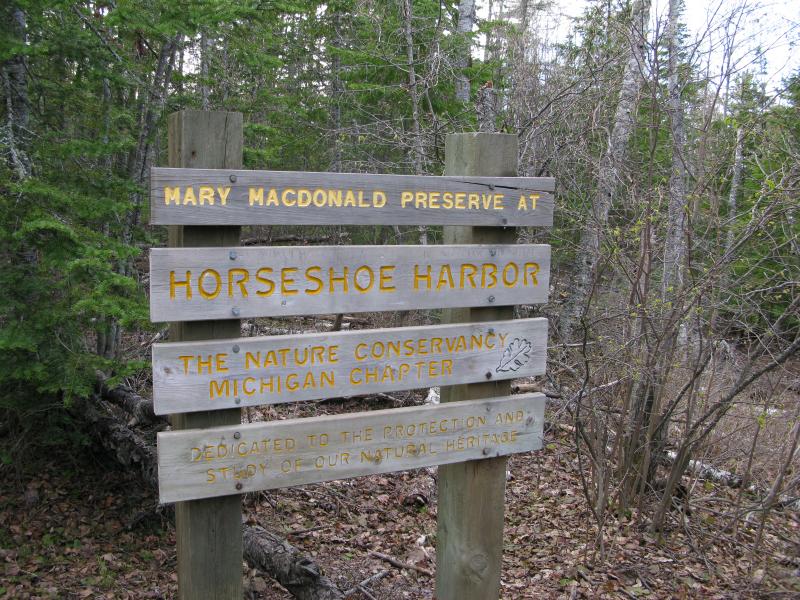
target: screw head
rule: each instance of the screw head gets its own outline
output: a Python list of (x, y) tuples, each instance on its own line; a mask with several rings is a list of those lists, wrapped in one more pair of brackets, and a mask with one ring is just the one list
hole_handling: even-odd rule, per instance
[(492, 378), (492, 373), (489, 371), (487, 371), (485, 375), (485, 376), (487, 380)]
[(235, 353), (239, 353), (240, 350), (240, 346), (238, 345), (233, 345), (232, 350)]
[(491, 249), (490, 250), (490, 254), (492, 257), (496, 256), (497, 252), (497, 250), (493, 248)]
[(238, 317), (240, 314), (240, 309), (237, 307), (233, 307), (231, 313), (232, 311), (232, 315)]
[(233, 434), (234, 439), (238, 439), (237, 440), (241, 438), (241, 434), (238, 431)]
[[(482, 450), (482, 454), (486, 456), (488, 456), (490, 453), (490, 449), (487, 447)], [(242, 484), (238, 484), (236, 485), (240, 485)]]
[(243, 484), (241, 482), (237, 482), (235, 485), (235, 487), (237, 490), (241, 490), (243, 488)]
[(232, 173), (229, 177), (229, 179), (231, 183), (235, 183), (237, 180), (237, 175), (233, 174)]
[(493, 328), (489, 328), (487, 331), (488, 334), (490, 335), (494, 335), (495, 332)]
[(495, 297), (493, 295), (488, 297), (488, 302), (493, 303), (495, 301)]
[(240, 404), (241, 402), (241, 398), (237, 397), (234, 400), (235, 404)]
[(238, 255), (236, 251), (230, 251), (229, 256), (230, 260), (236, 260)]

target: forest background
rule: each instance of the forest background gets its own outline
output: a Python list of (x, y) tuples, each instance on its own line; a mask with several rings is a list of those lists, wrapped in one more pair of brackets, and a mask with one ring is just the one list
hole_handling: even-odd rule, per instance
[[(147, 225), (149, 168), (166, 163), (165, 115), (185, 108), (242, 111), (245, 119), (245, 168), (378, 173), (442, 174), (445, 135), (462, 131), (502, 131), (519, 136), (519, 175), (557, 178), (556, 221), (552, 232), (520, 229), (519, 240), (553, 244), (553, 285), (548, 306), (519, 306), (518, 315), (551, 318), (549, 372), (538, 384), (551, 397), (552, 422), (568, 426), (579, 462), (587, 514), (597, 525), (598, 549), (607, 517), (635, 514), (649, 531), (661, 532), (690, 492), (687, 475), (730, 480), (742, 491), (723, 512), (736, 533), (741, 522), (762, 530), (771, 510), (792, 506), (800, 485), (797, 464), (800, 416), (797, 352), (800, 341), (798, 186), (800, 182), (800, 71), (766, 83), (765, 48), (752, 43), (753, 22), (769, 7), (746, 1), (709, 4), (707, 22), (687, 30), (681, 1), (592, 1), (555, 36), (552, 2), (412, 0), (136, 1), (84, 2), (13, 0), (2, 7), (0, 165), (0, 469), (13, 470), (34, 438), (38, 444), (81, 447), (90, 441), (73, 407), (96, 393), (99, 379), (147, 394), (147, 344), (166, 335), (148, 322), (146, 249), (164, 244), (166, 232)], [(385, 227), (249, 228), (243, 236), (259, 243), (439, 244), (441, 227)], [(372, 325), (437, 322), (437, 312), (372, 316)], [(775, 26), (770, 37), (787, 48), (798, 41), (797, 22)]]

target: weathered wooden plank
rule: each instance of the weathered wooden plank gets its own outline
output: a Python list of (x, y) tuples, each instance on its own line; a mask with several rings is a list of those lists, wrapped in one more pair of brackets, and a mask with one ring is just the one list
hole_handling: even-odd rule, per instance
[[(198, 598), (241, 598), (243, 593), (241, 573), (242, 551), (241, 500), (235, 496), (177, 503), (176, 520), (178, 596), (181, 600), (194, 600)], [(243, 141), (243, 119), (241, 113), (217, 111), (196, 111), (188, 110), (169, 114), (168, 146), (169, 164), (173, 167), (241, 168)], [(236, 226), (221, 227), (174, 226), (169, 228), (169, 244), (174, 247), (227, 246), (238, 244), (241, 229)], [(212, 338), (231, 338), (239, 335), (240, 325), (237, 319), (186, 323), (176, 322), (170, 323), (170, 340), (194, 340)], [(175, 429), (183, 429), (235, 424), (241, 422), (240, 409), (172, 415), (171, 421)], [(179, 314), (175, 320), (183, 321)]]
[(541, 448), (545, 398), (541, 393), (421, 407), (413, 407), (213, 428), (158, 433), (159, 497), (162, 503), (264, 490), (504, 455)]
[(151, 319), (156, 322), (180, 319), (185, 321), (264, 316), (283, 316), (304, 314), (401, 310), (461, 306), (494, 306), (546, 302), (549, 288), (550, 247), (546, 245), (489, 245), (454, 246), (386, 246), (272, 247), (174, 249), (152, 249), (150, 260), (150, 297)]
[(153, 392), (155, 413), (163, 414), (308, 400), (471, 382), (534, 376), (545, 373), (547, 334), (547, 319), (537, 318), (458, 325), (446, 325), (300, 335), (259, 337), (222, 341), (156, 344), (153, 348)]
[[(506, 457), (456, 463), (441, 467), (438, 474), (437, 549), (436, 597), (442, 600), (493, 600), (499, 597), (503, 546), (504, 498), (506, 471)], [(518, 144), (516, 135), (472, 133), (447, 135), (445, 149), (446, 171), (447, 175), (517, 175)], [(451, 226), (443, 228), (444, 244), (514, 243), (517, 232), (512, 228)], [(495, 380), (472, 384), (441, 387), (441, 403), (507, 395), (510, 391), (510, 380)], [(512, 318), (513, 307), (486, 306), (482, 308), (458, 308), (443, 311), (443, 322), (479, 321)]]
[(154, 168), (151, 172), (151, 224), (233, 225), (264, 224), (420, 225), (424, 224), (552, 226), (554, 180), (550, 178), (388, 175), (304, 172), (276, 172), (264, 171)]

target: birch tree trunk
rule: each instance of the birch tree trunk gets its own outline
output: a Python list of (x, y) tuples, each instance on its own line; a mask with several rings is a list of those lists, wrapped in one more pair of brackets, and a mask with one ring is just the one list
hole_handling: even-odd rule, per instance
[(208, 37), (205, 31), (201, 31), (200, 36), (200, 79), (199, 83), (201, 99), (201, 110), (206, 111), (210, 110), (209, 97), (209, 85), (208, 87), (210, 54)]
[(645, 38), (650, 12), (651, 0), (636, 0), (633, 5), (629, 33), (629, 50), (623, 73), (613, 126), (598, 167), (596, 189), (592, 210), (581, 237), (577, 258), (578, 264), (572, 287), (573, 292), (562, 317), (561, 328), (562, 341), (566, 343), (572, 339), (574, 327), (586, 308), (596, 273), (596, 265), (599, 258), (601, 243), (620, 178), (620, 171), (635, 124), (635, 111), (643, 79), (642, 75)]
[[(421, 134), (418, 85), (415, 67), (415, 61), (413, 41), (412, 0), (402, 0), (402, 6), (408, 77), (408, 82), (412, 113), (412, 154), (414, 174), (422, 174), (424, 169), (423, 143)], [(424, 224), (418, 227), (420, 245), (427, 245), (428, 241), (427, 234), (427, 228)]]
[(742, 126), (738, 126), (736, 134), (736, 142), (733, 169), (728, 200), (728, 221), (724, 251), (724, 256), (728, 256), (733, 247), (735, 238), (735, 232), (733, 226), (737, 210), (737, 198), (741, 182), (743, 166), (743, 153), (744, 131)]
[[(3, 63), (0, 72), (5, 99), (6, 121), (0, 129), (0, 143), (5, 147), (7, 163), (21, 182), (31, 176), (32, 166), (27, 151), (28, 128), (30, 111), (28, 96), (26, 56), (21, 52), (13, 55)], [(25, 12), (17, 6), (10, 6), (5, 10), (9, 36), (21, 46), (27, 43), (27, 21)]]
[(465, 71), (471, 63), (471, 36), (472, 30), (475, 20), (475, 0), (460, 0), (458, 9), (459, 13), (457, 32), (460, 40), (463, 40), (463, 46), (455, 61), (456, 76), (455, 85), (455, 93), (456, 99), (462, 103), (468, 103), (470, 96), (470, 82), (466, 75)]
[(669, 7), (667, 31), (668, 49), (668, 84), (669, 88), (668, 107), (672, 137), (672, 156), (669, 186), (668, 225), (665, 243), (665, 252), (663, 282), (663, 296), (665, 301), (677, 298), (683, 282), (683, 263), (687, 249), (687, 222), (686, 185), (685, 142), (684, 111), (681, 99), (682, 88), (678, 73), (679, 46), (678, 35), (679, 18), (682, 6), (682, 0), (670, 0)]

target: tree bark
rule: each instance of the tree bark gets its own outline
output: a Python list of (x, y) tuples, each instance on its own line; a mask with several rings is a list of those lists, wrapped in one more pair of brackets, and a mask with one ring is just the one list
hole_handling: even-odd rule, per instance
[[(0, 69), (5, 100), (6, 116), (6, 124), (0, 130), (0, 135), (3, 139), (7, 154), (7, 162), (18, 180), (22, 181), (30, 177), (32, 172), (32, 165), (27, 150), (27, 146), (30, 109), (28, 95), (26, 57), (21, 51), (5, 61)], [(6, 14), (9, 36), (23, 47), (27, 41), (27, 21), (25, 12), (20, 7), (12, 6), (6, 9)]]
[(596, 265), (600, 255), (601, 244), (608, 221), (608, 217), (620, 180), (620, 171), (635, 124), (635, 111), (643, 79), (642, 74), (645, 39), (651, 4), (651, 0), (636, 0), (633, 5), (629, 33), (629, 49), (621, 83), (613, 126), (598, 167), (596, 189), (592, 210), (581, 237), (578, 255), (578, 265), (572, 288), (573, 292), (562, 317), (561, 334), (563, 342), (570, 342), (575, 325), (585, 311), (596, 274)]
[(668, 44), (668, 85), (669, 89), (668, 106), (672, 137), (672, 147), (671, 172), (669, 182), (668, 226), (665, 244), (665, 253), (663, 279), (663, 296), (665, 301), (677, 299), (683, 282), (683, 264), (687, 249), (687, 223), (688, 207), (686, 201), (685, 129), (684, 124), (684, 111), (681, 99), (682, 87), (679, 80), (678, 67), (680, 49), (678, 37), (679, 18), (683, 0), (670, 0), (669, 7), (667, 32)]
[(456, 78), (455, 83), (455, 95), (457, 100), (462, 103), (468, 103), (470, 96), (470, 83), (465, 71), (471, 65), (471, 38), (472, 30), (475, 20), (475, 0), (460, 0), (458, 8), (459, 14), (457, 29), (457, 34), (463, 45), (455, 59)]
[(728, 200), (728, 214), (726, 240), (724, 250), (724, 256), (728, 256), (734, 246), (735, 234), (734, 224), (737, 210), (737, 198), (741, 181), (743, 166), (743, 153), (744, 131), (742, 126), (738, 126), (736, 134), (736, 144), (733, 169)]

